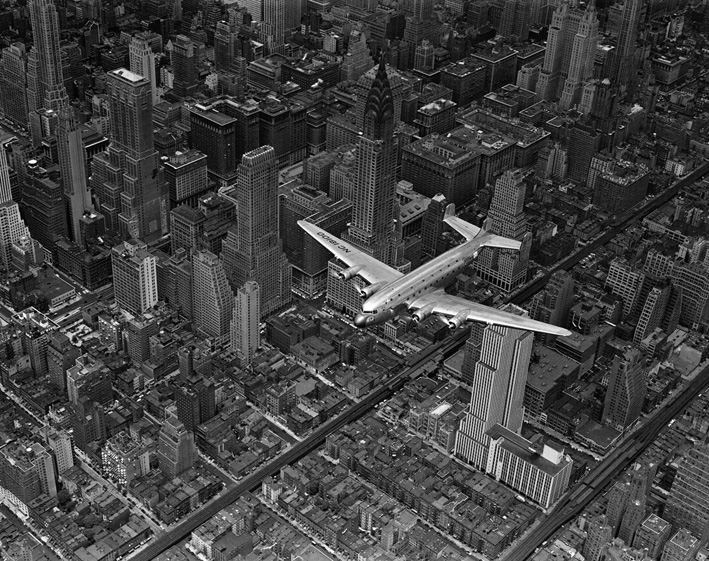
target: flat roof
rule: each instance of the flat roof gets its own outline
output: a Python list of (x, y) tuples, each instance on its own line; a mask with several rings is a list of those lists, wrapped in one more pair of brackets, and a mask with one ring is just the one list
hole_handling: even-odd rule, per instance
[(550, 390), (558, 379), (569, 376), (575, 370), (579, 368), (579, 364), (558, 352), (542, 345), (534, 347), (533, 352), (540, 360), (530, 363), (527, 380), (527, 385), (543, 393), (545, 393)]
[(108, 72), (111, 74), (122, 78), (127, 81), (135, 83), (142, 81), (147, 80), (146, 78), (125, 68), (121, 68)]
[(503, 439), (501, 446), (521, 459), (547, 474), (553, 476), (559, 473), (562, 469), (568, 465), (568, 461), (563, 460), (556, 464), (549, 460), (543, 457), (542, 453), (532, 443), (521, 436), (499, 425), (495, 425), (486, 432), (493, 440)]

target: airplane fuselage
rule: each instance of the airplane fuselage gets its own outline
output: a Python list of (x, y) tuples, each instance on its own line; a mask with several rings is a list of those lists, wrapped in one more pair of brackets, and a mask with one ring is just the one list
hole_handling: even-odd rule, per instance
[(398, 279), (383, 287), (363, 302), (362, 307), (362, 312), (355, 317), (355, 324), (359, 327), (374, 326), (385, 322), (394, 317), (418, 298), (437, 289), (444, 288), (452, 283), (459, 273), (475, 259), (481, 247), (485, 245), (486, 235), (482, 235), (453, 248)]

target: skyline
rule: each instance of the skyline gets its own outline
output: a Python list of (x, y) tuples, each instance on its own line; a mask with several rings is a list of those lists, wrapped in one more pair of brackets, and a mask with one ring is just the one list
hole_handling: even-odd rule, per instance
[(108, 0), (32, 0), (0, 8), (0, 427), (0, 557), (41, 561), (495, 561), (705, 561), (709, 554), (709, 469), (706, 464), (709, 435), (709, 73), (709, 6), (694, 0), (651, 1), (421, 0)]

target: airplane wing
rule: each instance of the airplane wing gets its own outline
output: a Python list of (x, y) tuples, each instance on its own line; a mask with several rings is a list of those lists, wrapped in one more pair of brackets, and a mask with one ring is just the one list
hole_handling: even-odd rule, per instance
[(430, 313), (448, 317), (452, 328), (466, 321), (474, 321), (524, 330), (544, 333), (561, 336), (570, 336), (571, 332), (563, 328), (552, 325), (469, 301), (459, 297), (450, 295), (441, 290), (437, 290), (419, 298), (412, 303), (409, 308), (413, 311), (423, 309)]
[(353, 268), (360, 267), (355, 273), (371, 284), (383, 282), (388, 283), (402, 277), (402, 273), (383, 263), (313, 224), (302, 220), (296, 223), (312, 237), (332, 253), (341, 261)]

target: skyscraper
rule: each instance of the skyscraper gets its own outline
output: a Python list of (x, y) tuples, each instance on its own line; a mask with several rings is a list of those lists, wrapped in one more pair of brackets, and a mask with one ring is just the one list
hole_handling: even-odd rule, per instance
[[(545, 58), (538, 78), (536, 91), (538, 96), (545, 101), (559, 98), (564, 90), (568, 90), (565, 101), (580, 100), (580, 92), (577, 88), (578, 83), (584, 81), (592, 76), (593, 63), (598, 37), (598, 25), (594, 1), (590, 2), (585, 11), (571, 6), (569, 0), (563, 0), (561, 4), (554, 12), (549, 30)], [(566, 89), (566, 81), (570, 76), (571, 80)]]
[(153, 106), (160, 102), (157, 92), (157, 83), (155, 61), (155, 55), (147, 39), (139, 36), (133, 36), (129, 48), (129, 59), (130, 71), (149, 80), (151, 85), (151, 95)]
[(57, 10), (52, 0), (30, 0), (29, 9), (38, 64), (39, 89), (38, 98), (43, 100), (44, 108), (56, 111), (68, 105), (68, 99), (63, 80), (62, 65), (59, 36), (59, 24)]
[(84, 452), (88, 452), (90, 443), (97, 442), (101, 443), (106, 440), (106, 425), (105, 421), (104, 410), (102, 406), (92, 401), (87, 397), (82, 397), (76, 404), (71, 406), (73, 433), (74, 443), (76, 447)]
[(709, 524), (709, 472), (709, 444), (698, 444), (687, 450), (683, 457), (672, 485), (663, 516), (666, 520), (672, 524), (673, 530), (684, 528), (696, 536), (703, 537), (707, 535)]
[(69, 469), (74, 466), (73, 448), (71, 438), (67, 432), (63, 430), (55, 430), (45, 426), (44, 431), (46, 441), (53, 454), (56, 466), (56, 472), (60, 475)]
[(631, 502), (627, 507), (621, 522), (618, 534), (618, 537), (623, 540), (626, 544), (632, 544), (637, 530), (642, 523), (646, 515), (646, 500), (644, 496)]
[(445, 212), (448, 202), (445, 197), (440, 193), (433, 196), (423, 218), (423, 223), (421, 231), (421, 248), (422, 260), (425, 262), (443, 253), (445, 246), (445, 241), (442, 235), (444, 231), (444, 222)]
[(621, 356), (614, 356), (612, 364), (610, 378), (604, 403), (604, 408), (602, 418), (603, 422), (622, 431), (634, 423), (640, 415), (646, 392), (647, 391), (642, 364), (643, 355), (637, 348), (630, 348)]
[(592, 0), (584, 12), (578, 25), (578, 29), (573, 39), (571, 56), (567, 74), (561, 93), (560, 108), (564, 110), (574, 108), (580, 101), (584, 83), (593, 78), (594, 63), (599, 34), (599, 24), (595, 9), (595, 1)]
[(222, 265), (217, 256), (207, 251), (199, 251), (193, 255), (192, 261), (193, 279), (193, 310), (195, 327), (206, 336), (215, 338), (219, 342), (224, 342), (228, 340), (230, 332), (230, 325), (234, 304), (234, 295), (229, 285)]
[(393, 96), (385, 62), (382, 56), (366, 101), (362, 123), (363, 129), (357, 145), (355, 173), (356, 177), (353, 196), (352, 224), (343, 238), (379, 260), (393, 266), (399, 265), (399, 257), (394, 250), (394, 221), (397, 216), (398, 207), (396, 199), (396, 155), (393, 134), (395, 121)]
[(588, 561), (599, 561), (606, 545), (612, 541), (613, 537), (613, 527), (608, 524), (605, 516), (598, 516), (589, 521), (587, 532), (587, 537), (582, 550), (584, 558)]
[(530, 310), (530, 316), (537, 321), (541, 321), (562, 327), (566, 327), (567, 319), (573, 302), (574, 290), (574, 281), (572, 276), (566, 271), (556, 271), (550, 277), (544, 290), (534, 296)]
[(121, 308), (133, 314), (141, 314), (149, 310), (158, 300), (157, 276), (156, 267), (157, 258), (147, 251), (146, 244), (125, 242), (115, 246), (112, 250), (113, 285), (116, 303)]
[(523, 0), (506, 0), (500, 17), (499, 34), (513, 42), (524, 41), (528, 40), (531, 14), (531, 2)]
[(173, 42), (172, 62), (174, 77), (173, 86), (172, 90), (174, 95), (181, 98), (193, 96), (196, 93), (198, 84), (197, 62), (194, 50), (194, 45), (191, 39), (184, 35), (178, 35)]
[(531, 234), (526, 234), (526, 225), (527, 219), (524, 212), (526, 189), (523, 172), (519, 169), (505, 171), (496, 183), (487, 221), (487, 229), (494, 234), (521, 241), (523, 245), (519, 251), (507, 250), (496, 248), (483, 248), (475, 263), (476, 272), (485, 280), (507, 292), (511, 292), (526, 281), (527, 269), (531, 244)]
[(136, 238), (148, 242), (158, 238), (167, 231), (167, 204), (164, 190), (162, 169), (159, 164), (159, 156), (154, 147), (152, 115), (152, 93), (149, 79), (122, 68), (108, 73), (108, 84), (111, 130), (111, 143), (106, 152), (98, 154), (92, 159), (92, 187), (100, 202), (100, 211), (106, 219), (106, 228), (118, 232), (125, 239)]
[(237, 354), (242, 367), (250, 363), (260, 343), (260, 291), (257, 281), (248, 281), (237, 291), (231, 325), (231, 347)]
[(158, 438), (158, 448), (157, 452), (160, 470), (170, 479), (178, 476), (193, 467), (197, 459), (197, 450), (194, 440), (194, 436), (177, 417), (174, 405), (168, 413), (168, 417), (164, 422)]
[(270, 145), (245, 153), (238, 168), (235, 198), (238, 202), (237, 226), (230, 229), (223, 243), (222, 257), (227, 275), (232, 288), (237, 290), (250, 280), (258, 282), (261, 296), (260, 311), (263, 317), (290, 302), (291, 268), (282, 249), (278, 234), (278, 221), (277, 166), (275, 152)]
[(0, 91), (2, 95), (2, 105), (5, 117), (16, 125), (26, 127), (28, 123), (28, 116), (29, 110), (28, 106), (27, 77), (27, 52), (23, 43), (15, 42), (2, 50), (2, 56), (0, 60)]
[(10, 182), (9, 167), (7, 159), (7, 153), (3, 146), (0, 146), (0, 264), (5, 271), (9, 271), (11, 260), (11, 252), (12, 244), (24, 236), (29, 238), (30, 234), (22, 219), (18, 204), (12, 200), (11, 186)]
[(668, 522), (653, 513), (648, 516), (637, 529), (635, 535), (632, 545), (635, 549), (647, 549), (649, 556), (654, 559), (658, 559), (662, 551), (665, 544), (669, 539), (671, 535), (671, 527)]
[(56, 138), (64, 194), (68, 205), (69, 231), (72, 240), (78, 245), (82, 245), (80, 220), (85, 212), (92, 210), (91, 195), (89, 190), (86, 172), (85, 150), (82, 141), (82, 135), (72, 109), (64, 108), (60, 110)]
[[(486, 432), (497, 424), (515, 433), (520, 433), (524, 414), (523, 399), (533, 340), (533, 333), (496, 326), (484, 326), (474, 323), (470, 338), (466, 344), (463, 368), (463, 376), (469, 385), (471, 393), (471, 400), (456, 434), (454, 453), (479, 469), (487, 470), (490, 439)], [(502, 310), (522, 316), (527, 312), (509, 304)]]
[(686, 529), (681, 529), (673, 535), (671, 539), (666, 543), (662, 554), (661, 561), (690, 561), (695, 559), (695, 555), (701, 546), (702, 542), (694, 536)]
[(626, 89), (626, 93), (631, 93), (635, 83), (637, 70), (635, 62), (635, 52), (642, 5), (641, 0), (625, 0), (623, 5), (619, 33), (617, 43), (612, 55), (610, 69), (610, 77), (611, 81)]
[(238, 29), (235, 23), (224, 21), (220, 21), (216, 26), (214, 37), (214, 60), (216, 72), (222, 72), (231, 70), (235, 58), (238, 54)]

